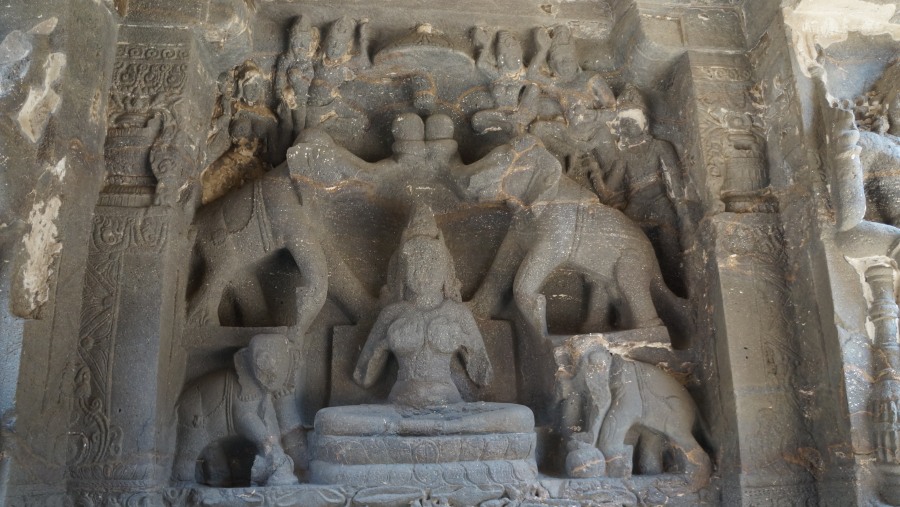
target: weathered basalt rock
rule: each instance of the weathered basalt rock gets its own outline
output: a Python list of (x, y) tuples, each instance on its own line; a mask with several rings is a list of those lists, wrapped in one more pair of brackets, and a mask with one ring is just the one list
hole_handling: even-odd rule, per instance
[(303, 3), (290, 0), (37, 0), (0, 6), (0, 326), (0, 505), (343, 506), (900, 505), (900, 349), (896, 292), (900, 244), (900, 71), (896, 5), (863, 1), (565, 1)]

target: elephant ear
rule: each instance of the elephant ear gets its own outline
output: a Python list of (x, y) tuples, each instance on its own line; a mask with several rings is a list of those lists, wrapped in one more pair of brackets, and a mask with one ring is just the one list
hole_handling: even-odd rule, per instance
[(243, 186), (231, 192), (235, 195), (231, 199), (229, 205), (222, 207), (222, 217), (226, 228), (229, 233), (234, 233), (244, 229), (249, 223), (254, 211), (254, 193), (253, 191), (258, 183), (254, 182)]

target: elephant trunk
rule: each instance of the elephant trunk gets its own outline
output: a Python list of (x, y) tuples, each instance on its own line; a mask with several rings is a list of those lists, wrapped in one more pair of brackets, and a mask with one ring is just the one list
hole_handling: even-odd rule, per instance
[(662, 278), (661, 274), (658, 269), (651, 283), (651, 297), (659, 315), (670, 331), (673, 348), (680, 350), (688, 348), (692, 337), (695, 333), (695, 318), (689, 300), (676, 296), (666, 285)]

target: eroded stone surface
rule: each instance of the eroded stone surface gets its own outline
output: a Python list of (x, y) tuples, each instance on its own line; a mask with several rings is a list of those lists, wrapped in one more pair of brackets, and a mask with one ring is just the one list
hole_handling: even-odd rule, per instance
[(382, 505), (386, 506), (813, 505), (900, 504), (896, 274), (900, 241), (897, 182), (899, 112), (896, 6), (882, 2), (615, 1), (302, 4), (290, 1), (80, 1), (67, 6), (48, 0), (0, 9), (0, 258), (0, 363), (20, 377), (16, 388), (0, 388), (0, 505)]

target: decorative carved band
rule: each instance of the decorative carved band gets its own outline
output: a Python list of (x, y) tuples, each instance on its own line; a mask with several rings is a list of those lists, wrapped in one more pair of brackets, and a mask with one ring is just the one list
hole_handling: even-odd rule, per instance
[(166, 241), (168, 232), (168, 217), (164, 215), (153, 215), (140, 211), (136, 213), (124, 213), (117, 207), (97, 207), (93, 221), (92, 246), (98, 253), (112, 253), (135, 249), (142, 251), (158, 251)]
[(126, 93), (130, 95), (148, 97), (161, 93), (171, 94), (181, 92), (185, 82), (189, 52), (187, 48), (176, 46), (150, 46), (130, 44), (120, 44), (117, 48), (117, 60), (114, 67), (113, 77), (114, 91), (118, 93)]
[(712, 81), (730, 81), (739, 82), (750, 81), (752, 76), (750, 70), (733, 67), (717, 66), (698, 66), (693, 68), (696, 72), (696, 78)]

